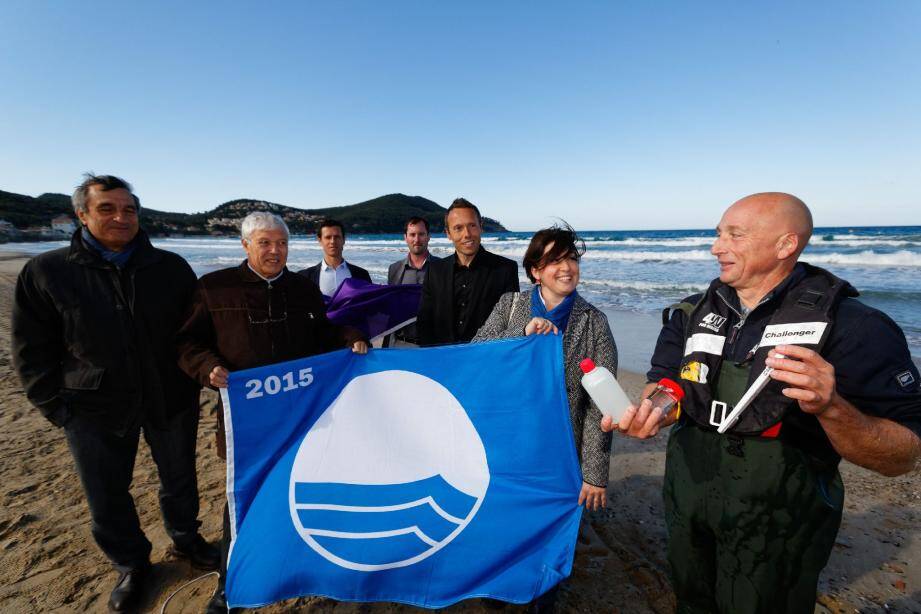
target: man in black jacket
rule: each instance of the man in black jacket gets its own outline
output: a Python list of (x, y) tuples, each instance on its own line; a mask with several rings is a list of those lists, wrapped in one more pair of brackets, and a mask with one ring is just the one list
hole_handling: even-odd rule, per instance
[(455, 255), (431, 263), (423, 285), (422, 299), (417, 321), (420, 345), (430, 345), (469, 342), (488, 317), (502, 294), (519, 291), (517, 265), (512, 260), (490, 253), (481, 246), (482, 218), (476, 206), (460, 197), (449, 207), (445, 219), (446, 234), (455, 245)]
[(175, 254), (154, 248), (138, 224), (139, 202), (128, 183), (116, 177), (88, 175), (73, 195), (73, 206), (82, 226), (74, 234), (70, 246), (39, 255), (26, 263), (17, 280), (12, 317), (12, 348), (14, 365), (29, 400), (54, 424), (63, 428), (91, 511), (93, 536), (120, 575), (107, 605), (116, 612), (133, 607), (140, 595), (149, 567), (150, 543), (144, 535), (129, 491), (141, 429), (158, 468), (161, 484), (159, 496), (166, 531), (174, 543), (173, 552), (202, 568), (214, 569), (219, 561), (217, 549), (207, 544), (198, 533), (199, 504), (195, 464), (199, 386), (178, 369), (174, 338), (195, 289), (196, 277), (187, 263)]
[(323, 251), (323, 258), (318, 264), (298, 272), (314, 282), (325, 296), (332, 296), (344, 280), (352, 277), (366, 281), (370, 283), (371, 279), (367, 270), (345, 261), (342, 254), (345, 241), (345, 230), (341, 222), (331, 219), (325, 219), (318, 224), (316, 233), (318, 241)]

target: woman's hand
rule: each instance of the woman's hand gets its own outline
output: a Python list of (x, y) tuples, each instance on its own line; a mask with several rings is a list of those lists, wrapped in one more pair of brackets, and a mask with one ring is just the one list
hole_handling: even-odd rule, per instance
[(353, 353), (362, 354), (368, 354), (368, 343), (362, 340), (355, 341), (355, 342), (351, 345), (351, 349)]
[(606, 507), (606, 489), (583, 482), (579, 497), (578, 504), (582, 505), (584, 502), (586, 510), (593, 511)]
[(528, 322), (525, 328), (525, 335), (528, 336), (534, 334), (540, 334), (544, 335), (549, 333), (558, 334), (558, 328), (551, 322), (543, 318), (535, 317)]

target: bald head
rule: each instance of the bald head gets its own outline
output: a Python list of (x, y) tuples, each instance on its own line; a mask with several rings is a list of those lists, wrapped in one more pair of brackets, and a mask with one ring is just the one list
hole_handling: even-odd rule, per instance
[(793, 270), (800, 255), (807, 245), (812, 232), (811, 214), (803, 202), (791, 194), (772, 192), (749, 195), (736, 202), (725, 211), (717, 227), (717, 237), (711, 249), (720, 266), (720, 280), (734, 288), (745, 306), (752, 307)]
[(798, 239), (798, 245), (795, 256), (798, 258), (807, 245), (813, 230), (813, 225), (811, 213), (805, 203), (796, 196), (781, 192), (764, 192), (750, 195), (738, 200), (731, 206), (730, 210), (736, 209), (750, 219), (757, 225), (770, 230), (779, 236), (788, 233), (796, 235)]

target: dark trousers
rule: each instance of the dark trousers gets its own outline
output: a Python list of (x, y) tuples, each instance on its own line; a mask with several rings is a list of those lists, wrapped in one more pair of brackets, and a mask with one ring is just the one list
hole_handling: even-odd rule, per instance
[(672, 428), (667, 450), (664, 491), (666, 524), (668, 529), (668, 556), (679, 613), (813, 614), (818, 578), (832, 550), (842, 515), (844, 491), (835, 463), (822, 462), (781, 439), (746, 438), (736, 439), (684, 423)]
[(190, 545), (196, 537), (200, 524), (198, 520), (199, 503), (195, 462), (198, 421), (198, 411), (186, 411), (172, 418), (166, 429), (160, 429), (144, 424), (130, 429), (125, 436), (121, 437), (78, 414), (73, 415), (63, 428), (88, 502), (92, 520), (92, 534), (100, 548), (120, 573), (148, 566), (151, 545), (142, 530), (130, 490), (140, 434), (142, 430), (158, 469), (160, 479), (159, 500), (167, 534), (180, 547)]

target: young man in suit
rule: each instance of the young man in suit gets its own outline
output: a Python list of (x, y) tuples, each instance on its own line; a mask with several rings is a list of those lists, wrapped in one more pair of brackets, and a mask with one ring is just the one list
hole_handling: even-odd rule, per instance
[(449, 208), (445, 218), (446, 234), (455, 246), (455, 255), (431, 262), (423, 284), (423, 292), (417, 324), (420, 345), (430, 345), (469, 342), (488, 317), (501, 295), (507, 292), (519, 292), (517, 264), (511, 260), (491, 253), (481, 246), (482, 218), (476, 206), (460, 197)]
[(323, 258), (318, 264), (298, 272), (315, 283), (325, 296), (332, 296), (344, 280), (352, 277), (371, 282), (371, 278), (367, 270), (349, 263), (344, 260), (342, 253), (345, 241), (345, 231), (341, 222), (331, 219), (327, 219), (320, 222), (316, 231), (318, 241), (323, 251)]

